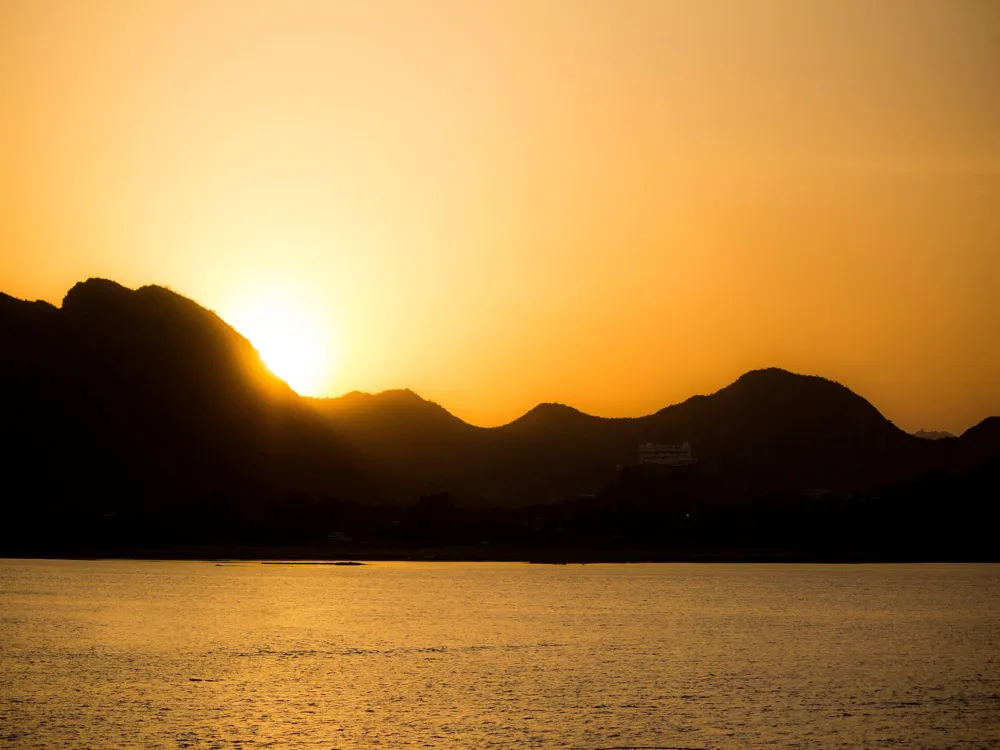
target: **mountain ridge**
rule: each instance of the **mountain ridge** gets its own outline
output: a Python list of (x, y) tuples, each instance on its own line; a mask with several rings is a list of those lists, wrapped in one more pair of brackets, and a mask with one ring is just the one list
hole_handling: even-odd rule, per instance
[[(1000, 418), (988, 418), (956, 440), (927, 441), (900, 430), (867, 400), (836, 381), (775, 368), (749, 371), (714, 393), (694, 396), (641, 417), (600, 418), (563, 404), (541, 403), (511, 422), (495, 427), (475, 427), (409, 389), (322, 399), (302, 398), (264, 366), (252, 344), (216, 314), (168, 288), (152, 285), (133, 290), (109, 280), (91, 279), (71, 287), (61, 307), (0, 296), (0, 391), (10, 417), (3, 426), (10, 439), (24, 438), (6, 462), (22, 493), (60, 497), (76, 488), (127, 504), (127, 496), (150, 496), (161, 505), (178, 493), (201, 497), (214, 494), (261, 503), (296, 492), (352, 497), (367, 502), (409, 502), (423, 494), (449, 492), (458, 502), (478, 506), (515, 506), (559, 502), (600, 490), (616, 480), (619, 468), (636, 463), (638, 444), (690, 442), (705, 480), (755, 496), (794, 495), (816, 487), (838, 493), (874, 492), (936, 472), (947, 476), (981, 469), (1000, 455)], [(25, 467), (57, 476), (54, 488), (41, 490)], [(59, 477), (65, 465), (80, 476), (75, 480)]]
[[(610, 416), (590, 414), (571, 405), (560, 402), (541, 402), (508, 422), (492, 426), (482, 426), (465, 421), (437, 402), (425, 398), (409, 388), (396, 388), (373, 392), (357, 390), (340, 395), (319, 397), (305, 396), (300, 397), (316, 406), (336, 408), (349, 402), (363, 403), (371, 408), (380, 408), (387, 400), (432, 406), (468, 426), (486, 430), (503, 428), (527, 420), (544, 419), (554, 414), (572, 414), (576, 417), (607, 421), (643, 419), (656, 416), (696, 400), (707, 398), (767, 377), (785, 378), (786, 383), (801, 378), (825, 384), (853, 396), (891, 424), (872, 403), (843, 384), (820, 375), (795, 373), (780, 367), (769, 367), (748, 370), (731, 383), (712, 392), (695, 394), (646, 414), (635, 416)], [(62, 307), (57, 307), (46, 301), (21, 299), (0, 291), (0, 305), (3, 301), (36, 306), (52, 312), (64, 309), (68, 301), (72, 308), (81, 296), (100, 298), (109, 292), (120, 295), (133, 294), (159, 296), (182, 301), (182, 305), (210, 314), (230, 332), (242, 339), (252, 348), (252, 344), (221, 318), (195, 301), (167, 287), (159, 285), (144, 285), (132, 290), (118, 283), (107, 279), (92, 277), (73, 286), (64, 297)], [(926, 434), (954, 437), (951, 433), (930, 431)], [(279, 381), (279, 377), (267, 370), (268, 375)], [(91, 294), (97, 287), (103, 290), (100, 294)], [(987, 416), (982, 423), (992, 418)], [(974, 429), (980, 423), (967, 429)]]
[(466, 421), (435, 401), (425, 398), (410, 388), (396, 388), (373, 392), (356, 390), (338, 396), (316, 397), (304, 397), (315, 405), (336, 408), (341, 404), (354, 406), (361, 403), (370, 408), (378, 408), (390, 401), (401, 406), (407, 403), (416, 409), (425, 406), (436, 407), (467, 426), (483, 430), (503, 429), (519, 423), (543, 422), (548, 419), (559, 420), (576, 419), (581, 421), (588, 419), (604, 422), (645, 419), (655, 417), (692, 401), (696, 402), (723, 392), (743, 382), (752, 381), (760, 375), (809, 379), (828, 384), (859, 399), (889, 422), (874, 405), (839, 382), (815, 374), (799, 374), (776, 366), (748, 371), (731, 383), (712, 392), (693, 394), (684, 399), (647, 413), (634, 416), (614, 416), (591, 414), (569, 404), (561, 402), (540, 402), (520, 415), (501, 424), (485, 426)]
[(0, 456), (7, 510), (26, 524), (60, 525), (68, 531), (79, 517), (142, 517), (150, 533), (195, 534), (198, 526), (219, 530), (234, 503), (262, 517), (293, 492), (307, 491), (343, 497), (379, 497), (379, 483), (340, 434), (265, 367), (253, 346), (217, 315), (175, 292), (154, 285), (131, 290), (108, 280), (94, 279), (76, 284), (67, 294), (62, 308), (6, 298), (0, 306), (0, 405), (5, 416), (0, 431), (10, 449)]

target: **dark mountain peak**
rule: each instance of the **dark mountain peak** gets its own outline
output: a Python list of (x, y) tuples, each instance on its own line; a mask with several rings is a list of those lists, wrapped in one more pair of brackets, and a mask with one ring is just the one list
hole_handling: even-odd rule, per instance
[(945, 431), (929, 431), (921, 429), (912, 434), (915, 436), (922, 439), (931, 440), (952, 439), (957, 437), (953, 434)]
[(753, 413), (771, 420), (790, 420), (794, 422), (814, 422), (816, 418), (851, 421), (886, 426), (903, 434), (869, 402), (840, 383), (819, 376), (797, 374), (777, 367), (748, 371), (732, 383), (709, 395), (694, 396), (681, 403), (662, 409), (653, 416), (657, 417), (687, 412), (700, 414), (709, 411), (734, 415), (738, 413), (746, 416)]
[(353, 391), (339, 397), (319, 399), (313, 399), (316, 403), (332, 410), (378, 409), (388, 407), (417, 408), (425, 407), (442, 408), (437, 404), (421, 397), (411, 389), (392, 389), (376, 393), (360, 391)]
[(776, 413), (795, 419), (801, 416), (820, 415), (836, 420), (840, 419), (870, 425), (891, 426), (894, 431), (902, 432), (881, 414), (870, 402), (840, 383), (820, 376), (796, 374), (779, 368), (770, 368), (747, 372), (732, 384), (714, 394), (726, 400), (745, 400), (749, 409), (751, 401), (757, 408), (769, 409)]
[(405, 404), (413, 404), (438, 405), (422, 397), (410, 389), (390, 389), (376, 394), (372, 394), (372, 398), (383, 402)]
[(573, 407), (557, 402), (544, 402), (535, 406), (520, 418), (534, 417), (539, 418), (572, 418), (577, 415), (586, 416), (583, 412)]
[(736, 387), (761, 391), (778, 391), (786, 388), (811, 389), (818, 393), (825, 391), (826, 393), (839, 392), (856, 396), (852, 391), (835, 381), (819, 376), (794, 373), (780, 368), (765, 368), (746, 372), (735, 381), (729, 388)]
[(287, 398), (292, 394), (291, 389), (265, 367), (251, 343), (217, 315), (194, 301), (165, 287), (149, 285), (133, 290), (107, 279), (91, 278), (74, 286), (65, 296), (60, 314), (70, 338), (66, 345), (66, 353), (73, 352), (78, 361), (112, 369), (121, 383), (130, 382), (153, 393), (183, 390), (200, 393), (204, 399), (222, 403), (261, 396)]
[(160, 324), (197, 323), (231, 338), (234, 342), (247, 340), (212, 311), (192, 300), (166, 287), (154, 285), (148, 285), (132, 290), (113, 281), (99, 278), (92, 278), (77, 284), (65, 295), (62, 308), (73, 315), (117, 316), (121, 325), (129, 325), (133, 322), (132, 315), (138, 314), (150, 317)]
[(66, 298), (83, 295), (130, 294), (132, 290), (115, 281), (101, 277), (90, 277), (84, 281), (78, 282), (67, 292)]
[(328, 417), (341, 422), (364, 423), (368, 428), (390, 430), (402, 425), (409, 427), (420, 425), (428, 429), (440, 426), (453, 427), (457, 426), (468, 427), (465, 423), (435, 402), (425, 399), (410, 389), (393, 389), (373, 394), (359, 391), (353, 391), (337, 398), (309, 399), (310, 403), (322, 413)]
[(782, 368), (773, 367), (750, 370), (741, 375), (735, 382), (766, 381), (772, 381), (794, 379), (810, 377), (789, 371)]
[(644, 439), (665, 443), (692, 442), (702, 472), (734, 487), (772, 490), (797, 491), (810, 487), (857, 489), (890, 481), (905, 468), (917, 442), (932, 447), (897, 428), (869, 402), (839, 383), (817, 376), (801, 375), (775, 368), (749, 372), (712, 395), (692, 398), (641, 420)]
[(574, 408), (560, 403), (546, 402), (536, 406), (517, 419), (505, 426), (510, 428), (533, 429), (572, 428), (580, 425), (604, 421), (599, 418), (589, 415)]
[(63, 300), (62, 309), (69, 311), (104, 306), (110, 304), (120, 303), (131, 295), (133, 291), (113, 281), (101, 278), (91, 278), (83, 282), (78, 282), (68, 291)]
[(327, 405), (338, 404), (343, 406), (364, 404), (371, 403), (374, 398), (374, 394), (367, 392), (355, 390), (342, 395), (338, 397), (320, 398), (309, 398), (318, 405), (322, 404)]

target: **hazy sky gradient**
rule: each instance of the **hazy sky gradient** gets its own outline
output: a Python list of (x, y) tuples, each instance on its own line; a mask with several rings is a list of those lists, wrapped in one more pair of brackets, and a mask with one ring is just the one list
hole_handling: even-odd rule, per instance
[(747, 369), (773, 365), (838, 379), (867, 397), (901, 427), (961, 430), (1000, 410), (1000, 8), (993, 0), (601, 1), (576, 0), (293, 2), (7, 0), (0, 4), (0, 291), (58, 302), (75, 280), (102, 275), (129, 285), (164, 283), (217, 311), (253, 339), (271, 313), (302, 324), (301, 343), (318, 351), (326, 374), (311, 389), (327, 394), (408, 386), (477, 424), (506, 422), (540, 401), (557, 400), (600, 415), (635, 415), (722, 386)]

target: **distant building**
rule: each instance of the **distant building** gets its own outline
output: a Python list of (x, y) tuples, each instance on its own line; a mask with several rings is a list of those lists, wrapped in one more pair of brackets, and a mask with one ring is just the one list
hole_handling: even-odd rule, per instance
[(691, 466), (697, 460), (693, 458), (691, 443), (685, 442), (679, 445), (659, 444), (649, 443), (641, 444), (638, 449), (638, 464), (652, 464), (664, 466), (681, 467)]

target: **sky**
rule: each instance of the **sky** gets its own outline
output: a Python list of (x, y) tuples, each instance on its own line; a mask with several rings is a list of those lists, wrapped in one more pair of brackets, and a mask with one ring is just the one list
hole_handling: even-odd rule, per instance
[(900, 427), (962, 431), (1000, 408), (1000, 5), (992, 0), (420, 0), (280, 0), (3, 0), (0, 4), (0, 291), (58, 304), (73, 283), (97, 275), (131, 286), (163, 284), (218, 312), (255, 344), (271, 367), (305, 395), (408, 387), (477, 425), (503, 424), (542, 401), (558, 401), (603, 416), (635, 416), (724, 386), (749, 369), (774, 366), (836, 379), (870, 400)]

